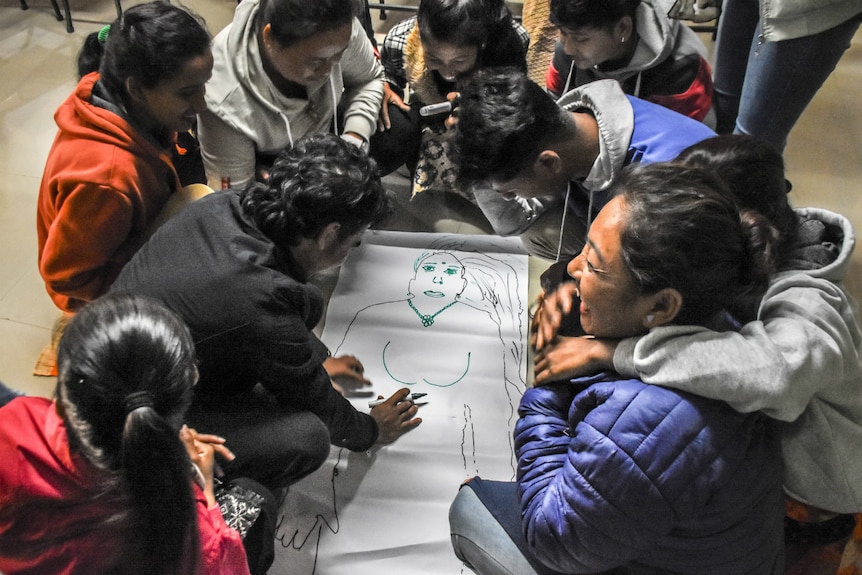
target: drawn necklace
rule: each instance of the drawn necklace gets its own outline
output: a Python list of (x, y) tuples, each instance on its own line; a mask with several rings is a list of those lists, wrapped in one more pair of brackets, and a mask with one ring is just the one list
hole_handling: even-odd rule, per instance
[(420, 319), (422, 322), (423, 327), (429, 327), (434, 324), (434, 318), (447, 309), (459, 301), (457, 300), (453, 301), (439, 310), (435, 313), (430, 315), (422, 315), (412, 302), (412, 299), (407, 299), (409, 305)]

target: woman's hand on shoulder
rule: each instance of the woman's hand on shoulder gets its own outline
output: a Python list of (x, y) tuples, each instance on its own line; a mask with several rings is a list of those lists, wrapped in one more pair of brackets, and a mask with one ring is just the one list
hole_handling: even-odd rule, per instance
[(607, 370), (613, 369), (613, 357), (617, 344), (617, 340), (598, 339), (588, 336), (582, 337), (559, 337), (536, 354), (534, 362), (534, 386), (541, 386), (553, 382), (591, 375)]

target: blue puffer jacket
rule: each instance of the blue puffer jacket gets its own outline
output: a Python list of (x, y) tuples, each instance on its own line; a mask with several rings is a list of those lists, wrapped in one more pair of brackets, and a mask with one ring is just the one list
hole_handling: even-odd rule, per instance
[(567, 573), (592, 573), (624, 565), (634, 573), (677, 573), (728, 575), (781, 573), (783, 560), (783, 499), (778, 444), (765, 419), (756, 414), (739, 414), (723, 403), (632, 380), (615, 380), (619, 376), (605, 374), (564, 384), (528, 389), (522, 399), (515, 433), (520, 501), (527, 544), (538, 559), (555, 570)]

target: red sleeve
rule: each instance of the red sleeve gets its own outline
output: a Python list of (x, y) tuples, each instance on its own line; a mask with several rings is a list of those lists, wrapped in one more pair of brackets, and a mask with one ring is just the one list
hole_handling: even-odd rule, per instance
[(699, 121), (703, 120), (711, 109), (713, 88), (711, 68), (706, 60), (701, 57), (699, 66), (696, 76), (688, 88), (683, 92), (677, 94), (663, 95), (654, 94), (645, 99)]
[(247, 559), (241, 538), (238, 532), (228, 527), (223, 518), (218, 505), (208, 507), (206, 499), (200, 488), (194, 484), (198, 514), (198, 525), (201, 553), (201, 563), (199, 571), (200, 575), (250, 575)]

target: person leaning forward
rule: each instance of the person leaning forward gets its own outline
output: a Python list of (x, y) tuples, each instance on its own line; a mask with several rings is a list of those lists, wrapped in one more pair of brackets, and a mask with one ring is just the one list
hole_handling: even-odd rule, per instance
[(320, 134), (302, 140), (278, 158), (266, 183), (251, 182), (244, 189), (219, 191), (193, 204), (159, 230), (122, 272), (113, 289), (149, 296), (162, 302), (186, 320), (196, 341), (200, 378), (188, 419), (195, 428), (227, 438), (237, 459), (223, 464), (227, 476), (246, 475), (275, 490), (291, 484), (318, 468), (328, 455), (330, 443), (356, 451), (367, 450), (376, 443), (389, 443), (421, 423), (411, 402), (400, 402), (409, 390), (400, 390), (368, 414), (357, 411), (333, 386), (330, 378), (352, 373), (357, 384), (366, 384), (361, 363), (353, 357), (331, 358), (325, 345), (311, 332), (323, 314), (323, 298), (318, 288), (307, 282), (314, 273), (339, 265), (369, 226), (391, 213), (391, 204), (381, 185), (374, 160), (333, 134)]

